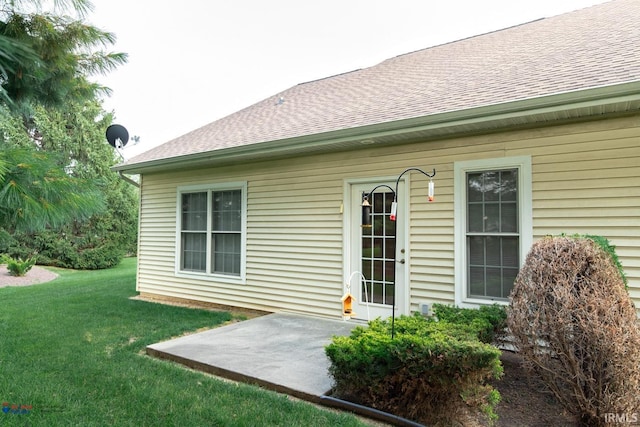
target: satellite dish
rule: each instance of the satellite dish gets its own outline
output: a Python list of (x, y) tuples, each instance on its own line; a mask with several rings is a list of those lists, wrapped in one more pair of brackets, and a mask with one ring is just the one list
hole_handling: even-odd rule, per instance
[(110, 145), (117, 149), (122, 148), (128, 143), (129, 139), (129, 134), (126, 128), (121, 125), (114, 124), (109, 126), (106, 130), (106, 137)]

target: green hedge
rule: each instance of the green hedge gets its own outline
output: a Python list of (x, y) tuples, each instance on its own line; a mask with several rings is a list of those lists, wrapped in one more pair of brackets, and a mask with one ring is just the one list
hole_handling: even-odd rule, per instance
[[(106, 238), (98, 235), (69, 235), (52, 230), (45, 230), (34, 234), (18, 234), (5, 242), (8, 246), (3, 250), (15, 258), (19, 257), (24, 258), (35, 255), (38, 265), (42, 265), (83, 270), (107, 269), (115, 266), (125, 257), (125, 242), (118, 233), (108, 234)], [(0, 233), (0, 244), (4, 242)]]
[(433, 309), (435, 317), (441, 321), (452, 323), (468, 325), (477, 331), (477, 335), (480, 341), (486, 343), (491, 343), (495, 341), (497, 337), (503, 334), (506, 327), (506, 323), (507, 315), (505, 307), (496, 304), (489, 306), (482, 306), (478, 309), (461, 308), (442, 304), (434, 304)]
[(334, 337), (332, 343), (325, 348), (331, 363), (329, 370), (335, 385), (334, 394), (341, 398), (427, 424), (443, 420), (448, 421), (453, 414), (459, 414), (460, 409), (471, 408), (482, 411), (491, 419), (496, 418), (493, 410), (499, 399), (499, 393), (484, 383), (489, 379), (501, 377), (500, 351), (495, 347), (479, 341), (479, 321), (468, 323), (450, 323), (417, 316), (400, 316), (395, 321), (395, 336), (391, 339), (391, 321), (378, 319), (370, 322), (368, 327), (357, 326), (348, 337)]

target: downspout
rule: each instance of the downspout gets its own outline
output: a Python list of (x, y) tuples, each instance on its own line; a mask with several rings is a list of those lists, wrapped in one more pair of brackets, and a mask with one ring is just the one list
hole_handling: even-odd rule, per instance
[(135, 187), (140, 188), (140, 184), (124, 174), (120, 169), (118, 172), (118, 173), (121, 179), (122, 179), (128, 183), (135, 186)]

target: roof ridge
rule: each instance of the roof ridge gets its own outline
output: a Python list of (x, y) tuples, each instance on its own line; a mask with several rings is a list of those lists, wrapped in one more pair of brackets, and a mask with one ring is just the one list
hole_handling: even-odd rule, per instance
[(299, 86), (308, 84), (324, 80), (326, 80), (345, 75), (357, 72), (362, 71), (362, 67), (357, 69), (345, 72), (339, 73), (333, 75), (320, 78), (307, 81), (299, 83), (295, 86)]
[(449, 45), (458, 43), (463, 41), (485, 36), (490, 34), (497, 33), (523, 26), (537, 22), (549, 19), (549, 17), (542, 17), (534, 20), (494, 30), (479, 34), (477, 34), (446, 42), (434, 45), (397, 55), (382, 61), (383, 62), (412, 54), (423, 51)]

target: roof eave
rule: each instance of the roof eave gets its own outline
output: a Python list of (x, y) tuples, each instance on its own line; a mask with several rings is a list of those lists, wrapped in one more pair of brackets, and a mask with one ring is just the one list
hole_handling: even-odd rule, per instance
[(270, 141), (137, 163), (115, 165), (112, 170), (133, 173), (141, 173), (184, 168), (187, 163), (190, 169), (199, 165), (224, 164), (273, 157), (325, 151), (340, 148), (350, 148), (383, 141), (392, 136), (395, 140), (404, 138), (408, 140), (448, 136), (459, 133), (478, 132), (484, 130), (506, 128), (520, 124), (545, 122), (550, 123), (560, 121), (561, 113), (571, 111), (573, 116), (588, 117), (614, 111), (618, 113), (640, 109), (640, 80), (625, 83), (566, 92), (509, 102), (493, 104), (461, 110), (449, 111), (413, 118), (279, 140)]

